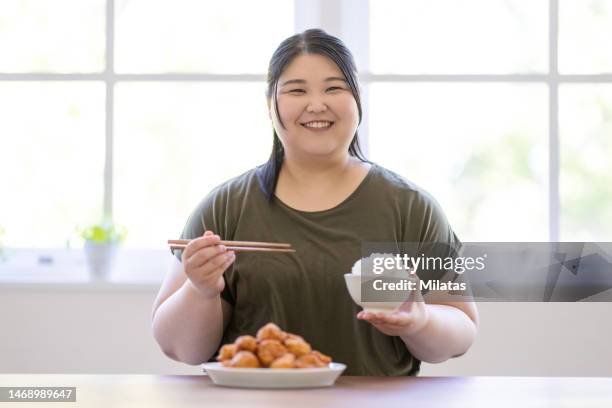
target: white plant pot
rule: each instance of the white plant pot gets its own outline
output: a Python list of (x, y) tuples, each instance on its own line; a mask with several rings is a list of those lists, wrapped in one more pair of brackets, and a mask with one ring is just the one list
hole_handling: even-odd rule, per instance
[(110, 243), (97, 243), (86, 241), (84, 248), (87, 262), (92, 279), (97, 281), (108, 280), (112, 269), (113, 263), (118, 245)]

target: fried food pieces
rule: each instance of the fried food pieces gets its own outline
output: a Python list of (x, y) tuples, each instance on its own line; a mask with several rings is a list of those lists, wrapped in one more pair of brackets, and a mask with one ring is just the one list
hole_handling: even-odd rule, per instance
[(226, 360), (222, 361), (222, 365), (229, 367), (256, 368), (260, 368), (260, 364), (258, 359), (252, 352), (248, 351), (240, 351), (234, 355), (230, 360)]
[(245, 335), (246, 336), (241, 336), (236, 339), (234, 344), (238, 349), (242, 350), (246, 350), (255, 353), (257, 350), (257, 341), (253, 336)]
[(283, 356), (288, 353), (287, 349), (280, 341), (272, 339), (267, 339), (260, 342), (258, 346), (257, 355), (260, 360), (264, 366), (269, 366), (272, 362), (278, 358)]
[(314, 353), (310, 353), (300, 357), (296, 360), (295, 364), (297, 368), (309, 368), (324, 367), (325, 365)]
[(257, 333), (257, 341), (270, 340), (275, 340), (284, 341), (287, 337), (287, 333), (282, 331), (276, 324), (272, 323), (268, 323), (259, 329)]
[(285, 368), (313, 368), (326, 367), (332, 361), (331, 357), (312, 349), (311, 345), (304, 340), (301, 336), (282, 331), (275, 323), (268, 323), (258, 330), (255, 337), (248, 335), (238, 337), (233, 344), (226, 344), (221, 347), (217, 360), (227, 367), (259, 368), (259, 367), (275, 369)]
[(289, 353), (287, 353), (282, 356), (276, 359), (270, 364), (269, 368), (295, 368), (295, 362), (296, 358), (293, 354)]
[(293, 354), (297, 357), (300, 357), (307, 354), (311, 352), (311, 345), (306, 342), (302, 339), (301, 340), (290, 338), (288, 338), (284, 343), (288, 351)]
[(218, 360), (221, 361), (229, 360), (233, 358), (234, 356), (238, 351), (238, 346), (235, 344), (227, 344), (223, 346), (222, 346), (219, 352)]

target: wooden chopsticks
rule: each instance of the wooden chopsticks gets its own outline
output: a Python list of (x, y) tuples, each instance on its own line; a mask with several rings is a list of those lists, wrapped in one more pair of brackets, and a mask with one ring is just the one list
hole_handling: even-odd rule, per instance
[[(238, 252), (297, 252), (291, 246), (291, 244), (285, 243), (271, 243), (247, 241), (227, 241), (221, 240), (219, 244), (226, 246), (227, 250)], [(191, 240), (182, 240), (168, 240), (171, 249), (185, 249)]]

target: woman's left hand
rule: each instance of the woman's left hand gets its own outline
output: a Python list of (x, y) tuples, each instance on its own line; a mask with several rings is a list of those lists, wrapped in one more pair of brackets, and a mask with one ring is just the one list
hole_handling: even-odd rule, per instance
[(357, 318), (361, 320), (367, 321), (383, 333), (390, 336), (410, 336), (420, 331), (427, 325), (429, 318), (427, 306), (423, 299), (421, 292), (417, 289), (412, 291), (409, 298), (396, 309), (391, 312), (372, 312), (362, 311), (357, 314)]

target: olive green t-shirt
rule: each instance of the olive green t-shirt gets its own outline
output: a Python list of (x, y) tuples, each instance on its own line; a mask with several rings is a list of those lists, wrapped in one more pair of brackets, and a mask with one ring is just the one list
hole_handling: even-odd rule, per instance
[[(271, 203), (267, 201), (257, 178), (257, 167), (217, 187), (205, 197), (190, 216), (180, 238), (191, 239), (201, 236), (208, 229), (228, 240), (292, 243), (297, 253), (236, 253), (235, 263), (223, 273), (226, 284), (221, 296), (234, 307), (232, 317), (224, 333), (222, 344), (232, 342), (240, 335), (253, 334), (265, 323), (274, 322), (284, 330), (301, 335), (316, 349), (347, 365), (345, 375), (417, 375), (421, 362), (412, 356), (400, 338), (383, 334), (370, 324), (355, 317), (361, 308), (353, 302), (346, 287), (343, 275), (350, 272), (354, 263), (361, 258), (362, 242), (443, 242), (453, 245), (459, 242), (436, 201), (422, 189), (398, 175), (373, 163), (366, 177), (352, 194), (337, 206), (323, 211), (305, 212), (291, 208), (275, 197)], [(181, 250), (174, 253), (180, 261)]]

